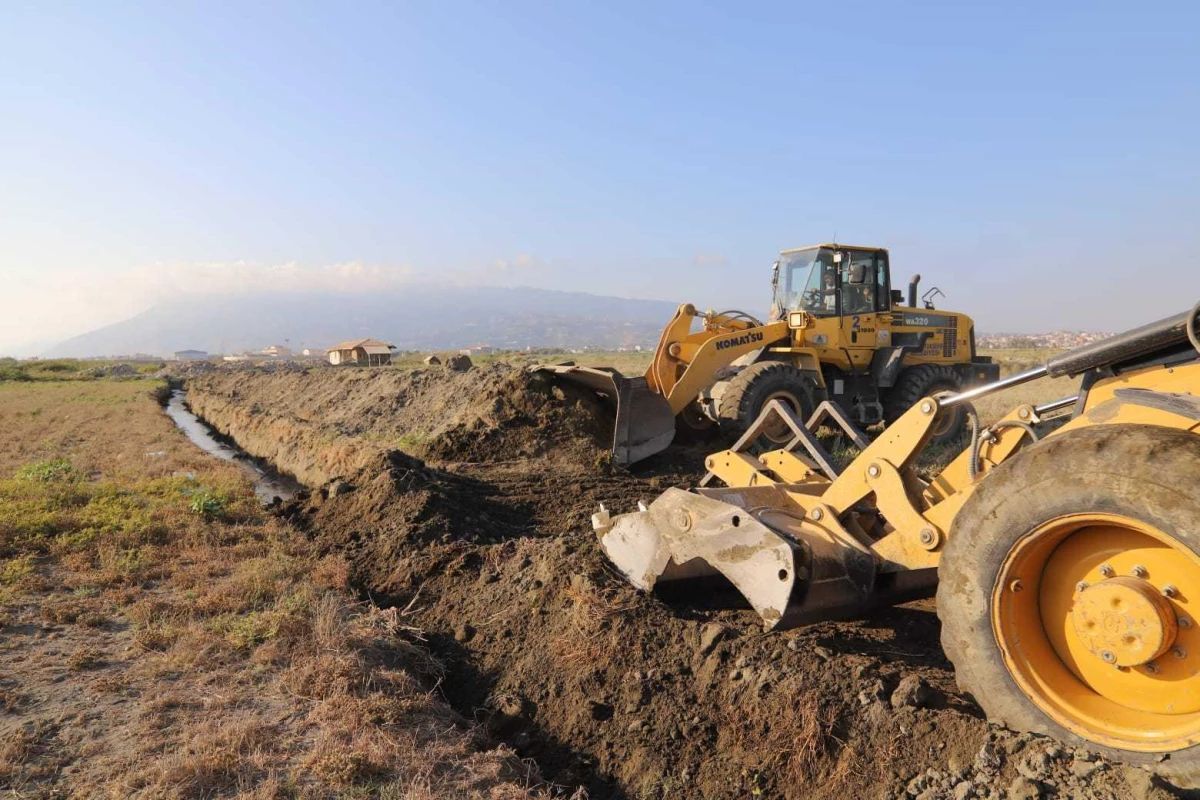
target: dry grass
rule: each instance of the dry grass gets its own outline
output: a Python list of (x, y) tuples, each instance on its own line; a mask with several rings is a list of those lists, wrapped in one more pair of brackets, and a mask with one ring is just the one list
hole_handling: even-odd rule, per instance
[[(27, 796), (320, 798), (327, 797), (432, 797), (511, 798), (544, 796), (525, 782), (520, 764), (509, 750), (480, 751), (474, 735), (432, 691), (442, 672), (402, 610), (381, 611), (358, 603), (349, 591), (349, 567), (340, 557), (312, 558), (302, 537), (260, 509), (239, 467), (209, 458), (185, 440), (161, 412), (146, 381), (0, 382), (0, 536), (0, 674), (13, 677), (0, 687), (0, 788)], [(199, 513), (191, 506), (199, 492), (224, 497), (220, 514)]]

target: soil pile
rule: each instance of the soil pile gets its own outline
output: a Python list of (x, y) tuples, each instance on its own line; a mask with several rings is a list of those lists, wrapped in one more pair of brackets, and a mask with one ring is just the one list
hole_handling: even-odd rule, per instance
[(265, 370), (252, 368), (216, 369), (191, 374), (185, 381), (190, 408), (221, 432), (235, 439), (249, 454), (268, 459), (309, 486), (322, 486), (336, 479), (355, 479), (364, 470), (375, 469), (384, 453), (394, 450), (438, 462), (490, 462), (543, 458), (570, 463), (604, 464), (610, 442), (612, 415), (592, 393), (575, 387), (557, 385), (545, 376), (501, 364), (459, 373), (438, 367), (410, 371), (338, 369), (324, 367)]
[[(585, 787), (590, 798), (746, 797), (863, 798), (1150, 797), (1172, 797), (1143, 774), (1043, 740), (991, 728), (973, 703), (956, 691), (952, 670), (938, 645), (939, 628), (931, 601), (887, 610), (861, 622), (830, 623), (764, 636), (752, 611), (729, 608), (732, 597), (718, 590), (692, 597), (646, 597), (625, 584), (604, 560), (588, 522), (600, 501), (619, 514), (673, 485), (685, 486), (701, 477), (701, 453), (676, 449), (640, 465), (637, 474), (597, 467), (571, 453), (596, 453), (597, 404), (512, 369), (456, 373), (421, 371), (405, 379), (378, 371), (311, 376), (261, 376), (202, 387), (203, 395), (220, 398), (228, 419), (253, 421), (260, 436), (275, 430), (261, 420), (267, 395), (286, 403), (291, 446), (313, 461), (357, 447), (363, 457), (353, 478), (333, 479), (290, 513), (305, 528), (316, 554), (340, 553), (350, 560), (355, 583), (374, 601), (412, 609), (447, 671), (442, 691), (452, 706), (537, 765), (548, 780), (565, 788)], [(425, 462), (377, 444), (382, 431), (423, 431)], [(436, 396), (446, 400), (440, 412), (420, 400)]]

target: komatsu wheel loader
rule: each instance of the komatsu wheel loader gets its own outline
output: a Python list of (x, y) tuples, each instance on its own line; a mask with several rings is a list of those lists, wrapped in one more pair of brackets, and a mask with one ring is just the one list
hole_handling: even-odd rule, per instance
[[(708, 578), (722, 577), (742, 594), (770, 630), (865, 614), (873, 607), (936, 594), (943, 646), (962, 690), (974, 697), (991, 720), (1013, 729), (1045, 734), (1194, 784), (1200, 777), (1200, 341), (1195, 332), (1200, 303), (1193, 310), (1057, 356), (1045, 366), (953, 395), (930, 395), (918, 401), (839, 472), (807, 425), (785, 404), (772, 401), (735, 447), (707, 458), (708, 475), (697, 490), (670, 489), (634, 513), (613, 517), (603, 507), (592, 519), (604, 552), (630, 583), (646, 591), (670, 582), (678, 588), (709, 586)], [(1046, 376), (1081, 376), (1079, 395), (1038, 406), (1020, 405), (983, 430), (970, 405), (973, 399)], [(915, 464), (942, 421), (962, 409), (973, 419), (971, 444), (939, 474), (924, 478)], [(754, 456), (745, 447), (757, 427), (781, 422), (791, 437), (782, 448)], [(1070, 419), (1050, 432), (1038, 424), (1055, 413)]]
[[(932, 299), (941, 291), (933, 288), (925, 294), (923, 308), (916, 308), (919, 274), (909, 284), (907, 300), (892, 285), (888, 250), (834, 243), (783, 251), (773, 267), (773, 297), (770, 317), (765, 323), (741, 311), (700, 312), (691, 304), (682, 304), (664, 330), (644, 377), (628, 378), (612, 368), (591, 368), (567, 364), (532, 368), (590, 387), (615, 405), (614, 461), (625, 466), (668, 448), (678, 428), (695, 430), (717, 425), (736, 434), (745, 430), (771, 400), (779, 400), (805, 419), (822, 401), (833, 400), (860, 425), (895, 421), (919, 398), (941, 391), (955, 391), (999, 377), (998, 366), (976, 355), (973, 320), (962, 313), (935, 310)], [(955, 439), (963, 429), (966, 417), (958, 411), (940, 417), (934, 435), (939, 441)], [(759, 438), (768, 445), (786, 443), (787, 431), (774, 422), (764, 427)]]

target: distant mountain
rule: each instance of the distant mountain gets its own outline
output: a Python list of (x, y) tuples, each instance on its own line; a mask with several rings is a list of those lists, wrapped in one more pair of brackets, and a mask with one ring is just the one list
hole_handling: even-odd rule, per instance
[(379, 337), (407, 350), (451, 349), (483, 344), (499, 348), (550, 347), (576, 348), (586, 346), (607, 348), (654, 344), (677, 306), (671, 303), (525, 288), (495, 288), (415, 287), (387, 293), (310, 295), (286, 293), (223, 297), (204, 295), (152, 308), (134, 317), (61, 342), (44, 353), (45, 357), (90, 357), (140, 352), (166, 356), (177, 350), (193, 349), (216, 353), (235, 353), (286, 343), (295, 351), (307, 347), (323, 349), (350, 338)]

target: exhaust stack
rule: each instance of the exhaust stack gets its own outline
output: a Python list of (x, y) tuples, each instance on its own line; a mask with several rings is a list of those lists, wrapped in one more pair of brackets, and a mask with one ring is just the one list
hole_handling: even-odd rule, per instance
[(921, 278), (921, 274), (914, 274), (911, 279), (908, 288), (908, 307), (913, 308), (917, 307), (918, 288)]

